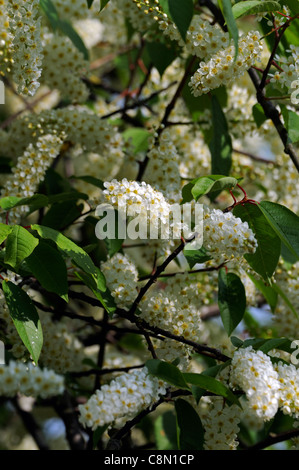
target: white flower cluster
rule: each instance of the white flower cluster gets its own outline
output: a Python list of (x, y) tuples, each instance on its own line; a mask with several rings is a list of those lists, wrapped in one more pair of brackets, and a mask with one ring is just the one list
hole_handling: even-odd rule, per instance
[(179, 156), (173, 143), (170, 134), (168, 130), (164, 130), (159, 137), (159, 141), (156, 145), (155, 138), (153, 138), (152, 147), (148, 152), (149, 162), (145, 172), (144, 177), (147, 182), (156, 186), (164, 195), (170, 203), (176, 203), (180, 202), (181, 194), (181, 183), (179, 167)]
[(176, 40), (181, 46), (185, 46), (189, 53), (200, 58), (206, 58), (216, 53), (219, 49), (227, 47), (230, 41), (229, 34), (225, 32), (216, 24), (213, 25), (207, 20), (198, 15), (194, 15), (186, 34), (185, 44), (183, 41), (176, 25), (168, 18), (159, 19), (159, 26), (163, 33), (172, 40)]
[[(298, 91), (299, 81), (299, 47), (292, 44), (291, 43), (289, 51), (289, 56), (285, 57), (276, 56), (275, 59), (278, 64), (280, 68), (272, 75), (271, 82), (275, 84), (278, 88), (282, 89), (286, 87), (288, 91), (291, 95), (291, 101), (293, 104), (297, 104), (297, 98), (293, 99), (292, 93), (294, 86)], [(298, 95), (298, 93), (295, 94)]]
[(252, 112), (252, 108), (256, 103), (256, 98), (247, 88), (234, 84), (228, 90), (228, 101), (227, 106), (224, 110), (231, 134), (237, 138), (243, 138), (256, 132), (256, 125), (253, 118)]
[(172, 332), (176, 335), (184, 337), (189, 340), (198, 341), (201, 336), (202, 329), (203, 327), (198, 306), (194, 305), (194, 304), (188, 295), (176, 296), (164, 291), (159, 291), (155, 292), (150, 292), (150, 295), (144, 297), (141, 304), (141, 317), (151, 325), (159, 327)]
[(205, 450), (236, 450), (238, 445), (237, 435), (240, 430), (238, 425), (240, 421), (240, 408), (235, 404), (231, 406), (225, 405), (224, 407), (223, 398), (217, 397), (212, 399), (206, 414), (203, 418), (204, 431), (204, 446)]
[(7, 10), (9, 18), (10, 31), (13, 37), (12, 43), (14, 64), (13, 67), (13, 79), (17, 84), (19, 93), (34, 95), (39, 86), (39, 79), (41, 75), (41, 71), (43, 56), (43, 49), (41, 39), (41, 19), (39, 5), (39, 0), (33, 0), (29, 2), (25, 0), (8, 0)]
[(63, 18), (69, 20), (74, 20), (84, 18), (88, 15), (89, 11), (88, 6), (86, 1), (82, 0), (52, 0), (58, 12), (60, 18)]
[(10, 31), (9, 24), (9, 20), (7, 12), (7, 4), (6, 0), (0, 0), (0, 76), (5, 74), (10, 71), (10, 67), (13, 61), (11, 54), (11, 49), (12, 35)]
[(123, 152), (122, 148), (123, 144), (123, 140), (121, 134), (116, 129), (108, 120), (102, 119), (96, 114), (84, 108), (76, 108), (71, 106), (66, 108), (58, 109), (55, 113), (56, 118), (62, 121), (64, 125), (64, 129), (70, 141), (74, 144), (78, 144), (85, 151), (94, 153), (111, 158), (114, 163), (117, 159), (121, 160), (123, 156)]
[(49, 86), (53, 89), (58, 89), (61, 93), (63, 98), (68, 98), (71, 102), (80, 103), (84, 102), (88, 99), (89, 93), (87, 86), (80, 78), (86, 74), (88, 67), (88, 63), (84, 58), (83, 54), (76, 48), (68, 37), (62, 36), (55, 34), (44, 38), (44, 47), (43, 51), (44, 57), (41, 81)]
[(147, 0), (145, 3), (133, 0), (117, 0), (117, 4), (119, 11), (122, 11), (124, 15), (128, 18), (134, 29), (140, 32), (144, 32), (151, 28), (155, 22), (154, 17), (154, 13), (151, 7), (155, 4), (152, 0)]
[(199, 96), (219, 87), (221, 85), (228, 85), (244, 74), (255, 62), (259, 60), (262, 48), (259, 32), (251, 31), (246, 35), (240, 36), (238, 48), (239, 52), (236, 60), (234, 60), (235, 54), (235, 47), (232, 42), (228, 47), (221, 49), (206, 62), (200, 62), (199, 67), (195, 73), (191, 78), (189, 85), (194, 96)]
[(230, 383), (233, 388), (240, 388), (244, 391), (249, 402), (249, 407), (255, 412), (258, 417), (267, 421), (274, 417), (279, 407), (280, 388), (279, 377), (272, 364), (270, 357), (260, 351), (255, 351), (251, 346), (246, 348), (240, 348), (234, 353), (231, 364), (231, 368)]
[[(161, 192), (156, 190), (150, 185), (143, 182), (129, 181), (125, 178), (120, 181), (114, 179), (110, 182), (104, 182), (105, 189), (103, 192), (103, 200), (115, 207), (125, 215), (130, 216), (138, 216), (138, 220), (140, 224), (139, 231), (142, 239), (147, 239), (147, 233), (148, 227), (153, 230), (156, 236), (161, 236), (165, 239), (169, 238), (172, 223), (170, 223), (171, 211), (171, 207)], [(133, 239), (133, 235), (128, 237)], [(129, 233), (129, 224), (128, 231)]]
[[(17, 165), (12, 169), (13, 175), (9, 176), (4, 187), (1, 191), (1, 197), (13, 196), (25, 198), (33, 195), (36, 190), (38, 185), (43, 179), (46, 171), (59, 153), (63, 140), (63, 136), (53, 135), (49, 134), (38, 138), (36, 144), (30, 144), (24, 153), (23, 156), (18, 158)], [(22, 206), (14, 208), (10, 212), (9, 217), (14, 223), (18, 223), (20, 217), (27, 212), (26, 206)]]
[(277, 371), (279, 378), (279, 406), (283, 412), (283, 413), (291, 416), (297, 419), (299, 418), (299, 370), (292, 364), (287, 364), (280, 362), (273, 367)]
[(23, 153), (27, 146), (31, 143), (35, 142), (39, 136), (46, 132), (51, 133), (53, 129), (58, 133), (64, 132), (68, 140), (75, 149), (74, 158), (84, 153), (89, 152), (94, 153), (108, 160), (108, 156), (114, 166), (118, 160), (121, 163), (123, 155), (123, 140), (121, 135), (117, 130), (108, 120), (102, 119), (96, 114), (84, 108), (78, 108), (72, 106), (55, 110), (43, 111), (38, 115), (34, 114), (30, 114), (22, 118), (15, 120), (10, 127), (9, 132), (0, 133), (0, 145), (7, 156), (15, 157)]
[(79, 420), (84, 426), (92, 428), (93, 431), (98, 427), (108, 424), (116, 427), (120, 427), (127, 421), (135, 417), (138, 413), (152, 404), (162, 395), (166, 393), (165, 383), (153, 377), (149, 376), (147, 369), (138, 369), (130, 373), (126, 373), (119, 376), (110, 382), (110, 384), (105, 384), (93, 395), (89, 399), (84, 405), (79, 405)]
[(125, 309), (131, 306), (137, 296), (138, 274), (137, 270), (135, 266), (126, 255), (122, 255), (121, 253), (117, 253), (111, 258), (106, 261), (101, 263), (101, 269), (106, 279), (107, 285), (118, 306)]
[(0, 365), (0, 396), (14, 396), (19, 393), (27, 396), (47, 398), (62, 394), (64, 390), (64, 380), (63, 376), (58, 375), (52, 371), (47, 369), (43, 369), (30, 363), (26, 364), (21, 362), (10, 361), (8, 365)]
[(253, 232), (249, 227), (247, 222), (243, 222), (240, 218), (236, 217), (230, 212), (223, 213), (220, 209), (214, 209), (210, 210), (207, 206), (204, 210), (203, 233), (203, 246), (217, 263), (220, 264), (225, 261), (240, 262), (240, 261), (245, 253), (254, 253), (256, 249), (257, 243)]

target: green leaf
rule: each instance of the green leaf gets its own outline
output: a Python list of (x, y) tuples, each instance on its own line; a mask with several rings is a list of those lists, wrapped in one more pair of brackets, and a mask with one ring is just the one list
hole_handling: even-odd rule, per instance
[(95, 449), (101, 438), (103, 434), (107, 429), (109, 426), (107, 423), (106, 425), (100, 426), (93, 432), (92, 438), (93, 444), (93, 448)]
[(218, 100), (214, 94), (212, 97), (212, 138), (209, 144), (212, 160), (212, 174), (217, 175), (223, 175), (228, 176), (232, 165), (232, 142), (228, 131), (228, 127), (226, 119)]
[(290, 301), (287, 296), (284, 292), (277, 284), (273, 284), (273, 288), (283, 300), (287, 306), (298, 319), (299, 319), (299, 317), (298, 313), (291, 302)]
[(68, 295), (67, 268), (64, 259), (58, 251), (47, 243), (41, 240), (39, 244), (32, 253), (26, 260), (26, 265), (43, 288), (60, 296), (67, 302), (68, 300)]
[[(100, 5), (101, 3), (100, 10), (101, 11), (102, 11), (108, 3), (111, 0), (100, 0)], [(90, 4), (89, 8), (90, 8), (94, 0), (88, 0), (88, 1)]]
[(55, 6), (51, 0), (40, 0), (40, 5), (42, 9), (46, 15), (54, 31), (57, 29), (59, 21), (59, 17), (58, 12)]
[(50, 204), (59, 203), (70, 201), (76, 201), (81, 199), (84, 200), (88, 200), (89, 198), (87, 194), (78, 192), (79, 191), (68, 191), (70, 192), (65, 192), (57, 194), (51, 195), (48, 198)]
[(196, 201), (204, 195), (212, 193), (220, 192), (226, 189), (233, 189), (237, 185), (238, 181), (236, 178), (219, 175), (210, 175), (208, 176), (204, 176), (194, 180), (195, 184), (191, 190), (192, 195)]
[(252, 204), (248, 203), (243, 205), (239, 205), (234, 208), (233, 212), (235, 216), (240, 218), (243, 222), (247, 222), (249, 226), (253, 231), (258, 244), (255, 253), (251, 254), (245, 254), (244, 257), (254, 271), (261, 275), (265, 281), (271, 284), (271, 280), (270, 279), (276, 268), (280, 256), (281, 246), (280, 239), (270, 225), (260, 209), (260, 204)]
[(203, 450), (204, 436), (204, 429), (201, 422), (200, 418), (198, 414), (193, 407), (185, 400), (180, 398), (175, 401), (175, 406), (177, 421), (177, 428), (178, 450)]
[(241, 321), (245, 313), (246, 307), (246, 296), (245, 289), (239, 277), (233, 273), (227, 273), (225, 269), (220, 269), (218, 276), (218, 304), (223, 325), (228, 335), (230, 335)]
[(211, 258), (207, 253), (206, 249), (202, 246), (199, 250), (189, 249), (188, 250), (188, 245), (187, 245), (183, 252), (184, 255), (191, 269), (193, 268), (195, 264), (199, 263), (203, 263), (210, 260)]
[(277, 303), (278, 297), (277, 293), (273, 287), (273, 285), (271, 286), (265, 284), (262, 280), (258, 279), (257, 279), (249, 273), (247, 273), (248, 277), (249, 277), (256, 287), (262, 294), (269, 305), (270, 307), (272, 312), (274, 313)]
[(12, 319), (18, 333), (25, 346), (31, 355), (37, 365), (43, 343), (43, 337), (41, 325), (37, 311), (29, 296), (17, 285), (9, 281), (3, 281), (2, 287), (7, 305)]
[(45, 226), (50, 227), (56, 230), (63, 230), (70, 225), (76, 220), (80, 217), (83, 209), (83, 205), (77, 205), (75, 201), (70, 200), (66, 200), (59, 203), (54, 203), (42, 219), (41, 223)]
[(295, 112), (286, 108), (284, 105), (282, 108), (282, 113), (287, 131), (288, 131), (288, 136), (290, 140), (290, 142), (295, 143), (299, 141), (299, 115)]
[(257, 103), (252, 107), (252, 111), (253, 117), (258, 128), (267, 120), (267, 118), (262, 107), (259, 103)]
[(105, 277), (97, 267), (97, 278), (96, 280), (90, 275), (83, 273), (75, 272), (75, 275), (87, 286), (88, 286), (95, 296), (101, 303), (103, 307), (109, 314), (111, 318), (116, 309), (116, 305), (112, 296), (109, 290), (106, 285)]
[(299, 217), (288, 208), (279, 204), (267, 201), (262, 201), (259, 206), (264, 215), (275, 232), (282, 242), (295, 257), (299, 260), (299, 239), (298, 235), (299, 231)]
[(146, 49), (151, 60), (154, 66), (158, 71), (161, 77), (167, 68), (176, 58), (178, 54), (173, 44), (166, 44), (161, 42), (157, 42), (153, 41), (154, 42), (147, 42)]
[(149, 373), (165, 381), (166, 382), (179, 388), (186, 389), (190, 389), (184, 379), (183, 375), (177, 367), (170, 363), (156, 359), (151, 359), (146, 362), (145, 367), (148, 369)]
[(146, 151), (148, 148), (148, 141), (151, 134), (150, 134), (148, 130), (140, 128), (130, 128), (123, 132), (123, 137), (125, 141), (127, 141), (131, 140), (131, 143), (134, 148), (134, 154), (137, 154), (139, 152)]
[(46, 15), (54, 31), (58, 29), (70, 39), (74, 45), (84, 56), (85, 60), (89, 60), (89, 54), (84, 43), (81, 38), (75, 30), (70, 22), (65, 20), (60, 20), (58, 12), (52, 0), (40, 0), (40, 5), (42, 9)]
[(6, 246), (6, 250), (4, 259), (5, 263), (17, 269), (21, 263), (24, 259), (31, 255), (31, 254), (38, 244), (39, 240), (30, 233), (24, 228), (16, 225), (12, 229), (7, 238)]
[(218, 0), (218, 2), (221, 6), (222, 11), (229, 33), (233, 40), (235, 48), (235, 60), (238, 54), (238, 43), (239, 37), (238, 28), (233, 14), (231, 0)]
[(281, 3), (288, 6), (293, 14), (296, 15), (298, 15), (299, 9), (299, 0), (281, 0)]
[(11, 196), (5, 197), (0, 200), (0, 207), (5, 210), (9, 210), (15, 207), (27, 205), (33, 209), (35, 210), (48, 205), (49, 201), (48, 202), (48, 197), (42, 194), (34, 194), (36, 195), (30, 197), (22, 198)]
[(183, 376), (186, 382), (193, 385), (199, 387), (204, 390), (212, 393), (216, 395), (221, 396), (227, 399), (230, 403), (240, 405), (238, 398), (234, 395), (232, 391), (221, 382), (213, 377), (206, 375), (202, 374), (190, 373), (184, 373)]
[(59, 232), (51, 228), (35, 224), (31, 226), (32, 230), (36, 230), (41, 238), (48, 239), (52, 240), (62, 252), (74, 262), (74, 264), (81, 268), (83, 271), (97, 279), (97, 269), (89, 255), (80, 247), (72, 241), (63, 235)]
[(172, 19), (177, 27), (180, 33), (183, 40), (185, 40), (186, 34), (191, 22), (193, 15), (193, 0), (168, 0), (169, 11)]
[(156, 445), (157, 450), (177, 450), (177, 442), (176, 421), (176, 417), (173, 412), (169, 410), (164, 413), (157, 418), (154, 423), (154, 429)]
[(81, 176), (72, 176), (72, 179), (76, 179), (81, 180), (85, 182), (101, 189), (104, 189), (104, 185), (103, 181), (99, 179), (92, 176), (87, 175), (83, 175)]
[(9, 234), (12, 230), (13, 227), (10, 226), (5, 224), (0, 223), (0, 244), (2, 244), (6, 239)]
[(233, 15), (235, 19), (239, 18), (246, 15), (253, 15), (257, 13), (264, 12), (274, 11), (278, 11), (282, 8), (279, 3), (275, 1), (265, 1), (255, 0), (251, 1), (251, 0), (242, 1), (235, 4), (232, 8)]
[(73, 44), (83, 55), (85, 60), (88, 61), (89, 59), (89, 53), (83, 41), (71, 24), (71, 23), (65, 20), (59, 20), (58, 25), (59, 29), (71, 40)]

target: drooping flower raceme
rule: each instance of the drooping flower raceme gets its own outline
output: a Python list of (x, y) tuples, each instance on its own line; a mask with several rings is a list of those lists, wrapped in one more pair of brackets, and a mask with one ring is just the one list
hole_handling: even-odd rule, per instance
[(105, 277), (107, 285), (111, 292), (111, 293), (114, 298), (117, 305), (122, 308), (126, 308), (132, 305), (137, 295), (137, 289), (138, 273), (135, 265), (131, 262), (127, 256), (118, 253), (101, 264), (101, 269)]
[(280, 387), (279, 392), (279, 407), (282, 409), (283, 413), (291, 416), (298, 419), (299, 417), (299, 370), (292, 364), (285, 364), (281, 362), (274, 367), (278, 374)]
[(253, 31), (240, 37), (238, 48), (239, 52), (236, 60), (234, 60), (235, 54), (235, 47), (232, 42), (227, 48), (219, 50), (216, 54), (212, 56), (208, 62), (201, 62), (199, 67), (195, 73), (191, 78), (189, 85), (194, 96), (199, 96), (208, 92), (222, 85), (228, 85), (241, 76), (260, 58), (262, 47), (260, 39), (260, 33)]
[(226, 261), (240, 261), (245, 253), (254, 253), (256, 248), (257, 244), (253, 231), (249, 227), (247, 222), (242, 222), (242, 219), (236, 217), (230, 212), (225, 213), (218, 209), (210, 210), (207, 206), (204, 210), (203, 233), (203, 246), (217, 263), (220, 264)]
[(10, 361), (8, 365), (0, 365), (0, 396), (14, 396), (19, 393), (28, 396), (47, 398), (58, 395), (63, 393), (64, 387), (64, 380), (63, 376), (59, 375), (52, 371), (45, 368), (43, 369), (30, 363), (27, 364), (22, 362)]
[(255, 351), (251, 346), (246, 348), (240, 348), (234, 353), (231, 364), (231, 368), (230, 383), (233, 388), (240, 388), (244, 391), (249, 402), (249, 407), (255, 412), (258, 417), (267, 421), (274, 417), (278, 410), (279, 404), (280, 390), (279, 376), (272, 364), (270, 357), (265, 354), (261, 351)]
[[(138, 218), (139, 228), (139, 234), (134, 233), (134, 225), (131, 232), (129, 224), (127, 228), (128, 238), (134, 239), (138, 238), (147, 239), (148, 235), (148, 226), (151, 231), (150, 238), (160, 238), (168, 239), (170, 236), (170, 230), (171, 226), (175, 229), (171, 221), (171, 207), (161, 192), (156, 190), (150, 185), (144, 182), (128, 181), (126, 178), (120, 181), (114, 180), (104, 183), (105, 189), (103, 192), (103, 201), (112, 205), (125, 215)], [(182, 226), (179, 220), (177, 230)]]
[[(38, 185), (43, 180), (46, 171), (59, 153), (63, 140), (63, 136), (53, 135), (48, 134), (44, 136), (39, 137), (35, 145), (31, 144), (30, 143), (22, 157), (19, 157), (17, 164), (13, 169), (13, 174), (8, 179), (4, 187), (1, 191), (1, 197), (14, 196), (23, 198), (32, 196), (36, 190)], [(12, 222), (18, 223), (21, 216), (27, 211), (26, 206), (22, 206), (11, 209), (9, 217)]]
[(43, 55), (43, 50), (41, 38), (41, 18), (39, 4), (39, 0), (33, 0), (29, 2), (25, 0), (8, 0), (8, 11), (10, 30), (13, 37), (12, 45), (13, 51), (13, 77), (18, 86), (18, 92), (31, 95), (34, 95), (39, 85), (39, 79), (41, 75), (41, 71)]
[(116, 427), (120, 427), (127, 421), (135, 417), (138, 413), (152, 404), (166, 393), (166, 388), (163, 382), (154, 377), (149, 376), (147, 368), (143, 368), (132, 372), (123, 374), (114, 379), (108, 384), (103, 385), (100, 390), (97, 390), (84, 405), (79, 405), (79, 420), (84, 426), (92, 428), (93, 430), (100, 426), (109, 425)]
[(240, 421), (241, 409), (235, 404), (231, 406), (224, 405), (222, 398), (218, 397), (212, 399), (211, 398), (211, 403), (206, 414), (203, 419), (203, 423), (205, 431), (204, 436), (204, 448), (207, 450), (236, 450), (238, 445), (237, 435), (240, 429), (238, 425)]

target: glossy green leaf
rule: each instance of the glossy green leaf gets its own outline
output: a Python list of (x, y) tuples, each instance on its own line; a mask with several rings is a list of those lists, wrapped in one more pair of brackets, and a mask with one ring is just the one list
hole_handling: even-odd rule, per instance
[(47, 243), (41, 240), (39, 244), (32, 253), (26, 260), (26, 266), (32, 273), (39, 282), (43, 288), (60, 296), (66, 301), (68, 301), (68, 295), (67, 268), (64, 259), (58, 251)]
[(227, 273), (225, 269), (220, 269), (218, 276), (218, 304), (223, 325), (228, 335), (231, 334), (241, 321), (245, 313), (246, 307), (246, 296), (245, 289), (241, 280), (235, 273)]
[(167, 68), (176, 58), (178, 54), (177, 51), (172, 43), (167, 43), (151, 41), (147, 43), (146, 48), (151, 61), (155, 67), (158, 71), (161, 77)]
[(32, 230), (36, 230), (41, 238), (52, 240), (63, 253), (68, 257), (79, 267), (85, 272), (97, 279), (97, 269), (89, 255), (80, 247), (72, 241), (59, 232), (51, 228), (36, 224), (32, 226)]
[(285, 124), (285, 126), (288, 132), (288, 136), (291, 142), (296, 144), (299, 140), (299, 114), (285, 107), (282, 107), (282, 112)]
[(256, 287), (262, 294), (269, 305), (270, 307), (272, 312), (274, 313), (277, 304), (278, 296), (278, 295), (273, 286), (267, 285), (265, 284), (263, 280), (259, 279), (257, 279), (252, 275), (249, 273), (247, 273), (248, 277), (249, 277)]
[(232, 5), (231, 0), (218, 0), (219, 5), (220, 4), (225, 21), (228, 29), (229, 33), (233, 40), (235, 48), (235, 58), (237, 57), (238, 53), (238, 46), (239, 34), (237, 25), (234, 16), (232, 9)]
[(71, 23), (65, 20), (59, 20), (58, 25), (59, 29), (70, 39), (75, 47), (82, 53), (85, 60), (88, 61), (89, 59), (89, 53), (83, 41), (79, 35), (73, 27)]
[(299, 231), (299, 218), (296, 214), (286, 207), (279, 204), (267, 201), (262, 201), (259, 206), (265, 217), (274, 231), (291, 253), (299, 260), (299, 239), (298, 235)]
[(191, 22), (193, 15), (193, 0), (168, 0), (168, 4), (169, 10), (171, 17), (178, 29), (184, 41), (185, 40), (186, 34)]
[(9, 234), (12, 230), (13, 227), (2, 223), (0, 223), (0, 244), (1, 244), (5, 241)]
[(30, 233), (25, 228), (15, 225), (12, 229), (7, 238), (6, 244), (6, 248), (4, 260), (6, 264), (8, 264), (14, 268), (18, 268), (22, 261), (31, 255), (31, 254), (38, 244), (39, 240)]
[(42, 194), (36, 194), (30, 197), (23, 198), (12, 196), (5, 197), (1, 199), (0, 200), (0, 207), (5, 210), (10, 210), (15, 207), (24, 206), (30, 206), (28, 207), (35, 210), (46, 206), (47, 206), (49, 202), (48, 197)]
[(234, 208), (233, 212), (235, 216), (241, 218), (242, 222), (247, 222), (249, 226), (253, 231), (258, 244), (255, 253), (251, 254), (245, 254), (244, 257), (254, 271), (261, 275), (267, 283), (271, 283), (270, 279), (276, 268), (280, 255), (281, 247), (281, 243), (279, 238), (275, 232), (271, 227), (268, 221), (261, 210), (260, 204), (252, 204), (248, 203), (243, 205), (239, 205)]
[(199, 178), (195, 180), (195, 184), (191, 190), (192, 195), (196, 201), (204, 195), (209, 194), (215, 192), (220, 192), (226, 189), (233, 189), (237, 185), (238, 181), (236, 178), (220, 175), (211, 175), (205, 176)]
[(129, 128), (131, 129), (127, 129), (123, 134), (123, 137), (126, 141), (130, 141), (134, 149), (134, 154), (137, 154), (139, 152), (146, 151), (148, 148), (148, 143), (150, 135), (149, 131), (145, 129), (139, 128)]
[(178, 450), (203, 450), (204, 436), (204, 429), (201, 422), (200, 418), (198, 414), (191, 404), (184, 400), (180, 398), (175, 401), (175, 406), (177, 421), (177, 428)]
[(187, 245), (183, 252), (184, 255), (191, 269), (193, 268), (195, 264), (200, 263), (205, 263), (205, 262), (210, 260), (211, 258), (207, 253), (206, 249), (203, 247), (197, 250), (192, 249), (188, 249), (188, 245)]
[(46, 15), (54, 31), (57, 29), (59, 21), (59, 17), (58, 12), (55, 6), (51, 0), (40, 0), (40, 5), (42, 9)]
[(157, 450), (173, 450), (177, 449), (177, 440), (176, 421), (176, 417), (174, 413), (170, 410), (165, 412), (156, 419), (154, 423), (154, 429), (156, 445)]
[(275, 1), (247, 0), (249, 1), (242, 1), (234, 4), (232, 8), (233, 15), (235, 19), (239, 18), (246, 15), (253, 15), (257, 13), (273, 11), (278, 11), (282, 8), (279, 3)]
[(228, 176), (232, 165), (232, 141), (228, 131), (228, 127), (225, 115), (215, 95), (212, 95), (212, 137), (209, 146), (211, 152), (212, 162), (212, 167), (211, 172), (215, 175), (223, 175)]
[(240, 406), (238, 398), (234, 395), (232, 391), (221, 382), (213, 377), (206, 375), (202, 374), (190, 373), (184, 373), (183, 375), (185, 380), (188, 384), (192, 384), (216, 395), (221, 396), (227, 399), (231, 403), (238, 404), (236, 405)]
[(101, 189), (104, 189), (104, 185), (103, 181), (99, 179), (92, 176), (87, 175), (83, 175), (81, 176), (72, 176), (73, 179), (76, 179), (81, 180), (85, 182)]
[(170, 363), (156, 359), (151, 359), (146, 362), (145, 367), (148, 369), (149, 373), (161, 379), (170, 384), (183, 389), (190, 389), (185, 381), (183, 376), (179, 369), (174, 365)]
[(75, 272), (75, 275), (87, 286), (88, 286), (95, 296), (100, 302), (105, 310), (112, 316), (116, 309), (116, 305), (114, 300), (109, 290), (106, 285), (105, 277), (97, 267), (97, 279), (95, 280), (92, 276), (85, 273), (80, 272)]
[(12, 319), (20, 338), (31, 355), (35, 363), (38, 363), (39, 358), (43, 343), (43, 337), (41, 325), (37, 311), (29, 296), (17, 285), (9, 281), (3, 281), (2, 287), (7, 305)]

